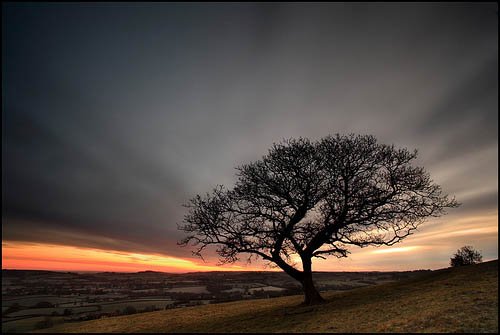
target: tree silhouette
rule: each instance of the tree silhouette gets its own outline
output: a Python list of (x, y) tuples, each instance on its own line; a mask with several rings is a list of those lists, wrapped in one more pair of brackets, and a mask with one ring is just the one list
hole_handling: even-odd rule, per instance
[(314, 142), (303, 138), (286, 140), (272, 146), (267, 155), (255, 162), (237, 167), (237, 182), (232, 190), (219, 185), (204, 197), (197, 195), (186, 204), (188, 212), (179, 228), (188, 234), (179, 244), (196, 246), (195, 254), (202, 257), (201, 253), (208, 245), (216, 245), (221, 264), (235, 262), (245, 253), (248, 261), (259, 257), (277, 266), (302, 284), (305, 297), (304, 304), (315, 304), (324, 301), (312, 282), (312, 257), (323, 258), (329, 255), (346, 258), (350, 244), (362, 247), (370, 246), (393, 245), (412, 233), (428, 217), (436, 217), (444, 214), (445, 207), (455, 207), (460, 204), (442, 193), (440, 186), (434, 184), (429, 175), (422, 167), (414, 167), (409, 163), (417, 157), (417, 153), (378, 143), (372, 135), (337, 135)]
[(453, 267), (457, 267), (467, 265), (476, 264), (482, 262), (482, 255), (471, 246), (465, 246), (457, 250), (457, 251), (450, 260), (450, 265)]

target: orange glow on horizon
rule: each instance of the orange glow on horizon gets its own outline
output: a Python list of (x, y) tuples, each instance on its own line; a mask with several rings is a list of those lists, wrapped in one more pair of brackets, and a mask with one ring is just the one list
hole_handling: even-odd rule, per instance
[(121, 272), (156, 271), (180, 273), (202, 271), (262, 271), (262, 268), (246, 266), (230, 265), (221, 266), (199, 263), (191, 260), (155, 254), (146, 254), (76, 247), (59, 245), (21, 242), (2, 242), (2, 269), (50, 270), (55, 271), (98, 271)]
[[(423, 225), (416, 234), (409, 236), (403, 243), (389, 247), (348, 248), (351, 253), (347, 258), (330, 257), (326, 259), (313, 259), (313, 271), (408, 271), (418, 269), (436, 269), (449, 267), (449, 257), (462, 245), (471, 245), (483, 254), (483, 261), (498, 259), (498, 213), (494, 212), (475, 216), (464, 216), (458, 215), (436, 220)], [(202, 260), (169, 256), (165, 254), (130, 252), (44, 243), (35, 243), (12, 241), (2, 241), (2, 269), (24, 269), (62, 271), (86, 271), (137, 272), (146, 270), (177, 273), (204, 271), (281, 271), (278, 267), (267, 266), (266, 262), (258, 260), (251, 264), (237, 263), (217, 267), (212, 257), (206, 264)], [(292, 260), (297, 268), (301, 270), (300, 256), (292, 255)]]
[(406, 247), (391, 247), (384, 249), (377, 249), (372, 251), (372, 253), (376, 254), (391, 253), (409, 252), (422, 248), (419, 246), (408, 246)]

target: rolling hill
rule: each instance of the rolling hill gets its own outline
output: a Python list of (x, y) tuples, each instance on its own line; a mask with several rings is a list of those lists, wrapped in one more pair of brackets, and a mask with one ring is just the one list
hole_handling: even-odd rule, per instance
[(476, 265), (432, 271), (410, 280), (356, 289), (345, 292), (326, 292), (322, 294), (327, 299), (327, 303), (313, 307), (299, 306), (303, 296), (291, 296), (271, 299), (251, 300), (175, 309), (75, 323), (68, 323), (42, 330), (38, 332), (239, 332), (492, 332), (498, 332), (498, 259)]

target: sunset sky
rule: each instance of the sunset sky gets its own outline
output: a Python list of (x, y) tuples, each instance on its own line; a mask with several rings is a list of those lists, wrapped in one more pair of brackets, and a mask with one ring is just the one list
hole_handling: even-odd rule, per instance
[(336, 271), (437, 269), (448, 266), (450, 255), (465, 244), (480, 250), (485, 260), (498, 259), (498, 8), (496, 3), (330, 3), (253, 4), (249, 3), (125, 3), (2, 3), (2, 268), (62, 270), (67, 271), (136, 271), (151, 270), (173, 272), (221, 270), (274, 270), (261, 263), (240, 263), (218, 267), (216, 254), (208, 251), (204, 262), (176, 243), (184, 236), (177, 228), (185, 213), (184, 203), (197, 194), (203, 194), (218, 184), (233, 186), (236, 166), (262, 158), (274, 141), (301, 136), (315, 140), (334, 133), (372, 134), (381, 142), (419, 151), (418, 162), (445, 191), (463, 204), (442, 217), (425, 222), (415, 234), (391, 248), (352, 248), (348, 259), (315, 260), (313, 270)]

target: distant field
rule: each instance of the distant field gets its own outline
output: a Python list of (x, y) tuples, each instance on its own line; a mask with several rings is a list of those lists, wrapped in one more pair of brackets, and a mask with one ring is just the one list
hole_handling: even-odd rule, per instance
[[(26, 309), (19, 311), (10, 313), (9, 316), (13, 318), (22, 316), (33, 315), (50, 315), (54, 312), (61, 314), (63, 313), (65, 308), (36, 308)], [(93, 306), (79, 307), (72, 308), (73, 314), (76, 314), (86, 312), (97, 311), (97, 306)]]
[(398, 282), (355, 289), (350, 291), (323, 293), (328, 303), (312, 307), (299, 306), (303, 296), (292, 296), (269, 299), (241, 301), (168, 310), (73, 323), (67, 323), (43, 330), (39, 332), (192, 332), (339, 332), (487, 332), (498, 333), (498, 260), (477, 265), (451, 269), (444, 269), (423, 274), (415, 278)]
[(38, 296), (34, 296), (15, 298), (17, 297), (2, 297), (2, 307), (11, 306), (14, 302), (24, 306), (30, 306), (34, 305), (39, 302), (48, 301), (54, 304), (59, 303), (65, 303), (78, 301), (83, 300), (83, 297), (76, 296), (68, 297), (62, 297), (51, 295), (42, 295)]
[[(339, 286), (342, 285), (346, 285), (346, 284), (352, 287), (358, 287), (367, 286), (367, 284), (366, 283), (362, 283), (358, 281), (340, 280), (325, 280), (323, 281), (317, 281), (318, 284), (327, 285), (335, 285)], [(376, 284), (380, 284), (383, 282), (378, 282), (377, 280)], [(376, 281), (372, 281), (372, 282), (376, 283), (374, 282)], [(393, 279), (392, 281), (389, 282), (393, 282)]]
[(261, 286), (263, 287), (253, 288), (247, 289), (251, 292), (258, 291), (262, 291), (266, 292), (271, 291), (283, 291), (286, 289), (282, 288), (273, 286)]
[(70, 308), (75, 308), (79, 306), (86, 306), (84, 305), (89, 304), (91, 303), (87, 303), (82, 299), (83, 300), (69, 302), (63, 303), (59, 303), (59, 307)]
[(201, 294), (206, 293), (211, 293), (207, 290), (206, 286), (188, 286), (184, 287), (175, 287), (164, 291), (168, 293), (170, 292), (173, 293), (197, 293)]
[[(71, 308), (71, 317), (73, 317), (91, 312), (110, 313), (117, 311), (123, 311), (126, 307), (131, 306), (140, 311), (152, 306), (159, 309), (165, 309), (165, 307), (174, 304), (173, 300), (162, 298), (140, 298), (136, 299), (124, 300), (116, 302), (109, 302), (89, 303), (85, 302), (67, 303), (59, 304), (60, 307), (48, 308), (30, 308), (10, 313), (6, 316), (2, 317), (2, 332), (25, 332), (33, 330), (38, 322), (44, 320), (44, 316), (48, 316), (55, 324), (64, 322), (64, 317), (54, 316), (51, 314), (56, 312), (61, 316), (66, 308)], [(17, 299), (6, 302), (9, 305), (15, 302), (30, 305), (42, 301), (49, 301), (53, 303), (60, 301), (65, 301), (65, 297), (49, 296), (36, 296), (23, 299)], [(9, 307), (1, 307), (4, 312)]]
[(136, 310), (140, 310), (150, 306), (154, 306), (157, 308), (165, 309), (166, 306), (173, 304), (172, 300), (161, 299), (161, 300), (156, 299), (154, 300), (142, 299), (140, 300), (122, 301), (114, 303), (100, 303), (101, 308), (102, 312), (110, 312), (108, 313), (114, 312), (117, 310), (122, 310), (128, 306), (133, 306)]

